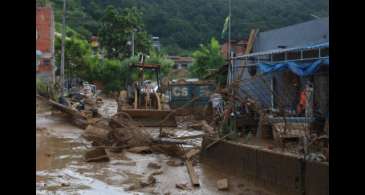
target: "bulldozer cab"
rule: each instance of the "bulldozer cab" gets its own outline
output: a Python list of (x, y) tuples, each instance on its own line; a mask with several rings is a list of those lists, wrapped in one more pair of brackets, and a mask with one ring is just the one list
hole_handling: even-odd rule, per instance
[[(164, 109), (163, 102), (161, 101), (162, 93), (160, 86), (160, 65), (154, 64), (145, 64), (143, 54), (140, 58), (140, 63), (131, 65), (129, 67), (129, 83), (127, 80), (128, 101), (129, 107), (124, 107), (121, 111), (129, 114), (135, 121), (139, 122), (145, 126), (149, 126), (153, 127), (160, 126), (166, 126), (175, 127), (177, 126), (176, 122), (175, 117), (170, 110)], [(138, 75), (137, 79), (132, 80), (131, 76), (136, 73)], [(160, 124), (163, 119), (164, 123)]]
[[(128, 95), (131, 103), (132, 101), (135, 105), (134, 106), (135, 109), (139, 108), (150, 109), (158, 109), (157, 101), (158, 97), (157, 96), (161, 93), (160, 86), (160, 77), (159, 79), (160, 71), (160, 65), (150, 64), (134, 64), (129, 66), (129, 82), (127, 82)], [(138, 76), (137, 80), (132, 80), (131, 76), (136, 73)]]

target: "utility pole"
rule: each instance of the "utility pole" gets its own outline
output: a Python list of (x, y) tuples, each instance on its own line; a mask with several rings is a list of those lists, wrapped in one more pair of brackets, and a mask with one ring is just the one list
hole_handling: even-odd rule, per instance
[(65, 95), (64, 94), (64, 64), (65, 62), (64, 57), (65, 47), (64, 49), (65, 41), (65, 35), (66, 15), (66, 0), (63, 0), (63, 8), (62, 25), (62, 35), (61, 52), (61, 58), (60, 75), (60, 82), (61, 90), (60, 88), (61, 96)]
[[(231, 0), (229, 0), (229, 21), (228, 26), (229, 24), (228, 29), (228, 56), (227, 56), (229, 61), (230, 73), (230, 80), (233, 80), (232, 75), (233, 77), (233, 72), (232, 72), (233, 70), (231, 62)], [(227, 83), (230, 84), (230, 82)]]
[(132, 55), (134, 58), (134, 49), (135, 45), (134, 41), (135, 37), (135, 32), (138, 30), (134, 29), (133, 28), (132, 35)]

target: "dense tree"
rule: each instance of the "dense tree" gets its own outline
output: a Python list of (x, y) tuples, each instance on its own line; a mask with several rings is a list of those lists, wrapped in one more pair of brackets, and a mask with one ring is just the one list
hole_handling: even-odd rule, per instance
[[(144, 13), (142, 18), (146, 25), (147, 32), (155, 36), (159, 36), (163, 47), (167, 47), (169, 52), (174, 53), (178, 53), (198, 48), (200, 43), (208, 42), (211, 36), (220, 37), (225, 17), (228, 15), (228, 0), (186, 0), (182, 1), (174, 0), (73, 0), (68, 2), (68, 8), (67, 23), (73, 28), (87, 38), (92, 34), (95, 35), (99, 28), (98, 23), (104, 13), (104, 9), (109, 5), (113, 5), (118, 11), (135, 6)], [(328, 16), (328, 0), (232, 0), (232, 39), (240, 38), (247, 36), (252, 28), (258, 28), (263, 31), (314, 19), (313, 15), (321, 17)], [(50, 0), (54, 3), (57, 22), (61, 22), (62, 0)]]
[(107, 57), (112, 58), (117, 58), (121, 59), (125, 57), (130, 56), (131, 52), (131, 47), (128, 43), (131, 43), (131, 36), (134, 30), (135, 32), (135, 36), (134, 40), (135, 46), (135, 52), (148, 52), (151, 47), (151, 42), (149, 37), (147, 33), (144, 29), (144, 25), (141, 17), (141, 13), (134, 7), (125, 9), (121, 12), (116, 9), (112, 6), (108, 6), (105, 11), (101, 19), (101, 27), (99, 33), (100, 41), (101, 45), (107, 52)]
[(214, 69), (218, 68), (226, 62), (220, 52), (220, 46), (217, 40), (213, 37), (210, 42), (209, 44), (205, 45), (201, 44), (199, 49), (193, 53), (193, 60), (194, 58), (193, 64), (190, 69), (192, 76), (200, 78), (205, 78), (203, 77), (207, 75), (209, 69)]
[[(90, 45), (86, 40), (82, 39), (78, 33), (67, 27), (66, 33), (65, 44), (65, 71), (66, 75), (79, 76), (84, 72), (87, 67), (87, 59), (92, 55), (92, 51)], [(56, 64), (58, 67), (60, 63), (61, 53), (61, 34), (56, 31), (55, 42), (55, 48)], [(56, 24), (56, 29), (60, 25)]]

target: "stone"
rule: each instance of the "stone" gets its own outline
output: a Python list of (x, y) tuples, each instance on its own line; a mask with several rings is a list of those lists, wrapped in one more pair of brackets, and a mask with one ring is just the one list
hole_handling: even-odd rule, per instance
[(63, 187), (70, 186), (70, 184), (65, 183), (61, 183), (62, 188)]
[(135, 147), (128, 149), (128, 152), (135, 153), (149, 154), (153, 152), (152, 151), (150, 147), (146, 146), (138, 146), (140, 147)]
[(184, 184), (178, 184), (174, 185), (176, 186), (176, 188), (183, 190), (190, 190), (190, 189), (187, 185), (187, 183), (182, 183)]
[(110, 160), (104, 148), (101, 147), (97, 147), (99, 148), (92, 149), (86, 152), (85, 155), (85, 161), (88, 162), (106, 162)]
[(160, 169), (161, 167), (161, 165), (157, 163), (151, 162), (149, 163), (148, 163), (147, 167), (150, 168), (156, 169)]
[(170, 160), (166, 162), (167, 165), (175, 167), (184, 165), (183, 161), (179, 160)]
[(163, 174), (163, 171), (162, 170), (158, 170), (153, 172), (150, 174), (154, 176), (155, 175), (159, 175)]
[(142, 178), (142, 180), (140, 182), (141, 187), (145, 187), (150, 185), (156, 183), (156, 179), (151, 175), (147, 176), (149, 177)]
[(218, 190), (228, 190), (228, 179), (224, 178), (225, 179), (221, 179), (217, 181), (217, 186)]

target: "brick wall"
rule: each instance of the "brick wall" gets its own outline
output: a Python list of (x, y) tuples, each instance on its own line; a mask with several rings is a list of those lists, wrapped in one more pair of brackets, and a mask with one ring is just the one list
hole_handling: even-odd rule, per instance
[(51, 37), (52, 19), (52, 15), (53, 13), (51, 8), (47, 7), (39, 7), (37, 8), (36, 9), (36, 27), (38, 35), (38, 38), (36, 42), (36, 46), (37, 50), (39, 50), (43, 53), (51, 52), (52, 42), (53, 38)]
[(53, 45), (54, 39), (54, 30), (53, 11), (51, 7), (37, 7), (36, 10), (36, 26), (37, 34), (36, 45), (36, 49), (42, 52), (42, 57), (41, 57), (39, 66), (37, 66), (37, 71), (36, 69), (37, 74), (46, 72), (50, 74), (47, 75), (52, 75), (51, 73), (53, 70), (53, 63), (54, 43)]

